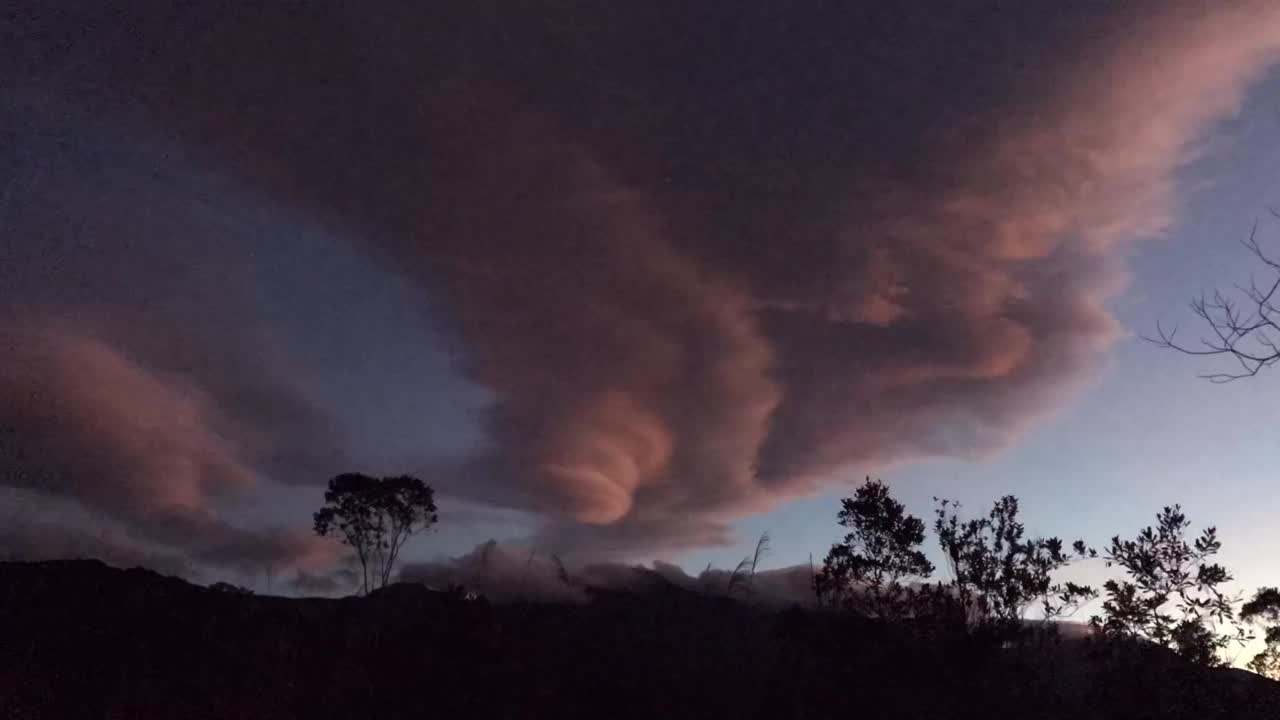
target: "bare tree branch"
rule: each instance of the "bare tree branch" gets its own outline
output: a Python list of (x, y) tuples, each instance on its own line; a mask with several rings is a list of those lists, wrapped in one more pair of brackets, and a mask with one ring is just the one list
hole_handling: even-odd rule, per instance
[[(1269, 256), (1261, 247), (1257, 239), (1257, 222), (1242, 245), (1275, 276), (1261, 287), (1252, 276), (1247, 287), (1235, 284), (1237, 298), (1229, 297), (1217, 289), (1210, 293), (1203, 292), (1189, 303), (1191, 310), (1208, 328), (1208, 333), (1195, 344), (1188, 345), (1178, 340), (1176, 325), (1170, 330), (1157, 321), (1155, 337), (1143, 336), (1148, 342), (1189, 355), (1231, 357), (1239, 367), (1239, 371), (1207, 373), (1200, 376), (1214, 383), (1224, 383), (1256, 375), (1262, 370), (1280, 362), (1280, 308), (1275, 304), (1280, 290), (1280, 261)], [(1272, 209), (1271, 213), (1280, 219), (1280, 213)]]

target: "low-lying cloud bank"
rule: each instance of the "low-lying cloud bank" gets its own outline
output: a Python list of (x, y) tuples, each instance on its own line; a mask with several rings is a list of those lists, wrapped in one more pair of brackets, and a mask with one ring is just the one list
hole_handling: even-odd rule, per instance
[(538, 602), (587, 602), (593, 590), (648, 592), (672, 588), (710, 595), (741, 598), (765, 606), (813, 605), (812, 570), (808, 565), (761, 570), (731, 583), (732, 571), (710, 568), (693, 576), (677, 565), (656, 561), (648, 565), (606, 562), (567, 567), (557, 555), (538, 552), (527, 547), (488, 541), (467, 554), (444, 561), (406, 565), (400, 573), (399, 581), (418, 583), (440, 590), (455, 586), (477, 593), (495, 602), (531, 601)]

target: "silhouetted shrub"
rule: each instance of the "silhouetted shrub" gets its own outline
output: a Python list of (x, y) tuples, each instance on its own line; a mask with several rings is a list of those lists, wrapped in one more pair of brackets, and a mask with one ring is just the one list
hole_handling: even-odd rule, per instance
[(1280, 680), (1280, 588), (1265, 587), (1258, 590), (1252, 599), (1241, 608), (1240, 618), (1251, 624), (1260, 624), (1264, 626), (1264, 649), (1252, 658), (1248, 667), (1259, 674), (1272, 679)]
[(1054, 583), (1051, 574), (1077, 559), (1097, 555), (1079, 539), (1073, 545), (1073, 552), (1065, 551), (1060, 538), (1025, 538), (1025, 526), (1018, 519), (1018, 499), (1010, 494), (997, 501), (987, 516), (961, 522), (956, 512), (959, 505), (951, 500), (938, 500), (934, 528), (953, 576), (950, 589), (968, 619), (984, 631), (992, 631), (1002, 636), (1017, 632), (1030, 606), (1038, 602), (1046, 620), (1068, 616), (1097, 594), (1091, 587), (1074, 583)]
[[(1179, 505), (1164, 508), (1157, 516), (1157, 526), (1143, 528), (1134, 540), (1121, 540), (1119, 536), (1113, 537), (1105, 555), (1108, 566), (1116, 565), (1124, 569), (1130, 579), (1104, 583), (1106, 595), (1102, 615), (1092, 618), (1093, 624), (1109, 638), (1141, 638), (1171, 649), (1196, 664), (1212, 665), (1221, 664), (1220, 654), (1233, 638), (1219, 630), (1232, 625), (1236, 600), (1225, 595), (1220, 587), (1233, 579), (1225, 567), (1207, 561), (1222, 548), (1214, 527), (1206, 528), (1192, 544), (1185, 539), (1185, 532), (1191, 525)], [(1244, 628), (1237, 628), (1234, 634), (1237, 641), (1245, 638)]]
[(851, 530), (842, 541), (833, 545), (825, 558), (821, 572), (814, 579), (815, 591), (821, 604), (854, 609), (867, 616), (889, 619), (900, 619), (911, 613), (915, 592), (904, 583), (914, 579), (926, 579), (934, 569), (920, 549), (924, 541), (925, 525), (923, 521), (905, 512), (904, 506), (890, 496), (885, 484), (868, 478), (851, 498), (844, 498), (837, 517), (840, 525)]

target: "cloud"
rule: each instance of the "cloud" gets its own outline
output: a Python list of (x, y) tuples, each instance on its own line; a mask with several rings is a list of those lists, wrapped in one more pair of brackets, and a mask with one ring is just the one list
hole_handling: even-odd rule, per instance
[(451, 586), (459, 586), (481, 594), (494, 601), (583, 602), (588, 598), (582, 589), (566, 581), (564, 567), (557, 557), (518, 546), (498, 543), (492, 540), (478, 546), (467, 554), (442, 561), (405, 564), (399, 575), (399, 581), (421, 583), (438, 590), (444, 590)]
[[(493, 394), (485, 422), (491, 445), (432, 480), (450, 495), (543, 514), (539, 547), (588, 546), (601, 554), (625, 555), (725, 541), (731, 519), (808, 492), (839, 471), (940, 455), (978, 458), (1006, 447), (1082, 380), (1118, 332), (1104, 304), (1123, 287), (1126, 244), (1164, 231), (1177, 213), (1175, 176), (1212, 124), (1231, 113), (1280, 51), (1280, 11), (1268, 3), (1152, 2), (1111, 6), (1038, 3), (853, 4), (839, 11), (775, 10), (773, 3), (745, 3), (727, 18), (683, 4), (535, 3), (502, 15), (479, 8), (263, 10), (259, 15), (187, 11), (161, 3), (76, 25), (98, 28), (79, 48), (18, 45), (20, 81), (108, 108), (122, 100), (276, 204), (324, 223), (358, 230), (360, 250), (413, 283), (459, 344), (461, 371)], [(241, 472), (258, 468), (271, 436), (253, 413), (225, 412), (227, 428), (257, 428), (225, 453), (198, 422), (160, 436), (211, 467), (196, 480), (154, 490), (159, 498), (191, 499), (237, 487)], [(265, 409), (279, 374), (267, 373), (244, 394)], [(171, 388), (188, 414), (215, 403)], [(222, 401), (220, 386), (203, 379), (195, 387)]]
[[(342, 577), (340, 554), (336, 542), (297, 529), (267, 528), (246, 529), (215, 520), (195, 526), (168, 518), (110, 515), (97, 504), (80, 502), (64, 493), (50, 492), (49, 488), (27, 489), (0, 485), (0, 559), (30, 561), (79, 558), (96, 558), (120, 567), (144, 566), (164, 573), (198, 579), (231, 573), (242, 578), (292, 571), (299, 575), (333, 573), (335, 578)], [(160, 542), (147, 525), (158, 522), (170, 530), (177, 525), (187, 530), (183, 534), (167, 533)]]
[(334, 570), (322, 573), (310, 573), (300, 569), (296, 573), (294, 577), (289, 583), (290, 588), (301, 595), (308, 596), (320, 595), (325, 596), (348, 594), (358, 591), (361, 580), (359, 572), (348, 567), (341, 567)]
[(860, 176), (854, 186), (863, 197), (854, 199), (831, 247), (835, 262), (822, 287), (781, 289), (763, 302), (778, 335), (780, 362), (788, 367), (786, 400), (773, 420), (775, 431), (763, 457), (764, 474), (786, 483), (798, 475), (820, 475), (852, 459), (870, 464), (930, 455), (975, 456), (1005, 447), (1090, 367), (1117, 331), (1103, 304), (1123, 285), (1123, 244), (1164, 231), (1176, 213), (1173, 173), (1193, 154), (1202, 131), (1237, 108), (1246, 88), (1274, 63), (1280, 44), (1280, 12), (1260, 4), (1244, 3), (1209, 12), (1192, 3), (1114, 18), (1069, 67), (1045, 68), (1044, 90), (1005, 112), (982, 117), (983, 131), (943, 143), (935, 179)]
[(0, 457), (0, 486), (21, 490), (32, 506), (69, 501), (106, 516), (135, 536), (126, 547), (105, 546), (91, 553), (85, 530), (66, 524), (39, 523), (7, 539), (20, 555), (32, 559), (62, 556), (71, 551), (112, 561), (131, 561), (149, 557), (168, 567), (178, 567), (179, 560), (253, 572), (268, 565), (325, 565), (337, 554), (331, 544), (305, 531), (248, 531), (227, 523), (218, 513), (218, 501), (248, 494), (258, 483), (258, 471), (249, 461), (251, 455), (218, 431), (224, 420), (212, 396), (181, 378), (153, 372), (89, 332), (53, 320), (0, 327), (0, 346), (6, 350), (0, 364), (0, 426), (3, 430), (3, 453)]
[[(709, 568), (695, 576), (670, 563), (634, 564), (613, 561), (566, 565), (560, 557), (523, 546), (490, 541), (461, 556), (442, 561), (407, 564), (399, 576), (399, 581), (420, 583), (442, 590), (452, 585), (476, 592), (497, 603), (518, 601), (576, 603), (589, 601), (592, 591), (650, 592), (670, 587), (711, 596), (730, 597), (730, 571)], [(807, 605), (813, 602), (811, 567), (805, 565), (759, 571), (744, 585), (735, 590), (732, 596), (765, 606), (783, 607), (795, 604)]]
[(338, 430), (305, 394), (251, 292), (253, 275), (225, 237), (261, 223), (222, 181), (198, 168), (166, 142), (139, 139), (136, 127), (106, 115), (98, 117), (47, 93), (15, 90), (0, 94), (0, 125), (22, 150), (0, 161), (0, 222), (9, 241), (0, 250), (0, 489), (29, 491), (32, 507), (53, 508), (60, 519), (8, 533), (6, 543), (28, 559), (66, 556), (70, 552), (120, 563), (148, 557), (164, 568), (182, 567), (193, 576), (212, 568), (256, 573), (264, 564), (316, 565), (335, 555), (326, 542), (293, 529), (240, 527), (223, 506), (251, 499), (267, 482), (320, 482), (345, 464)]
[(219, 536), (203, 540), (193, 554), (197, 560), (214, 566), (236, 570), (246, 576), (266, 572), (276, 573), (288, 569), (300, 574), (327, 571), (337, 565), (344, 554), (337, 541), (317, 536), (308, 529), (294, 528), (253, 529), (226, 528)]
[(180, 380), (157, 377), (101, 341), (81, 332), (40, 323), (28, 328), (8, 327), (0, 335), (5, 351), (3, 379), (3, 425), (7, 430), (4, 484), (70, 496), (125, 519), (137, 520), (148, 531), (163, 539), (172, 527), (205, 523), (211, 500), (245, 491), (255, 483), (254, 473), (234, 447), (214, 429), (216, 411), (207, 395)]
[(0, 559), (10, 561), (32, 561), (79, 558), (96, 558), (120, 567), (143, 566), (166, 574), (198, 577), (199, 570), (183, 555), (138, 541), (112, 523), (96, 522), (66, 503), (11, 488), (0, 488)]

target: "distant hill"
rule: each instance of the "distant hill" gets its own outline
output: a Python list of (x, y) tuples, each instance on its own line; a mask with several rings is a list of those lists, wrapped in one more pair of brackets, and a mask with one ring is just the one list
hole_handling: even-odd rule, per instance
[(1191, 719), (1280, 717), (1280, 685), (1241, 671), (1197, 669), (1152, 648), (1103, 646), (1079, 640), (1032, 639), (1023, 646), (1005, 650), (967, 635), (923, 634), (811, 610), (765, 610), (659, 583), (644, 592), (594, 592), (588, 604), (494, 604), (414, 585), (394, 585), (367, 598), (295, 599), (220, 592), (141, 569), (119, 570), (91, 560), (0, 564), (0, 718), (345, 718), (362, 717), (519, 718), (953, 718)]

